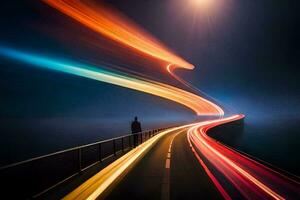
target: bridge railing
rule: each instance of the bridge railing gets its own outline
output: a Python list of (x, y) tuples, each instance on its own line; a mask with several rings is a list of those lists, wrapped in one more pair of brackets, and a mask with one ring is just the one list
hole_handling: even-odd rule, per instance
[(0, 167), (0, 177), (2, 182), (5, 182), (3, 190), (1, 190), (8, 194), (14, 194), (23, 198), (33, 198), (38, 197), (52, 189), (78, 175), (84, 171), (110, 158), (118, 155), (131, 149), (147, 140), (166, 128), (162, 128), (153, 130), (145, 131), (139, 133), (126, 135), (85, 145), (80, 146), (33, 158), (23, 161)]

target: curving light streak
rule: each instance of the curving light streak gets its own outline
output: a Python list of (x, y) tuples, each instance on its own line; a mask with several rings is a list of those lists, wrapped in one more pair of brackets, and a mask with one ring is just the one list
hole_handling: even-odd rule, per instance
[(224, 188), (223, 187), (218, 181), (217, 179), (205, 164), (204, 162), (197, 153), (193, 146), (191, 142), (188, 137), (188, 141), (193, 153), (200, 164), (203, 168), (204, 170), (212, 181), (213, 183), (219, 191), (225, 200), (231, 200), (231, 198)]
[(225, 176), (230, 183), (247, 199), (296, 199), (300, 197), (300, 183), (254, 160), (243, 155), (232, 149), (227, 147), (213, 139), (206, 134), (209, 129), (218, 125), (242, 119), (244, 115), (236, 115), (231, 117), (205, 122), (192, 127), (188, 131), (188, 139), (192, 145), (196, 150), (195, 152), (206, 159), (214, 167)]
[(145, 54), (153, 57), (167, 62), (172, 63), (180, 67), (193, 70), (194, 66), (178, 56), (173, 53), (160, 42), (127, 19), (123, 16), (115, 11), (116, 10), (109, 9), (103, 5), (96, 4), (91, 1), (69, 0), (42, 0), (49, 5), (65, 14), (89, 28), (98, 33), (110, 39), (120, 43)]
[(184, 85), (188, 87), (189, 88), (195, 89), (190, 85), (192, 84), (190, 84), (186, 81), (178, 76), (173, 72), (173, 69), (177, 68), (176, 66), (172, 64), (168, 64), (166, 68), (169, 74), (171, 74), (171, 76), (172, 76)]
[[(179, 67), (172, 64), (168, 64), (166, 68), (166, 69), (170, 75), (188, 88), (190, 89), (201, 96), (207, 98), (205, 99), (209, 99), (215, 103), (219, 105), (222, 105), (218, 100), (217, 100), (211, 96), (206, 93), (205, 93), (197, 88), (187, 81), (186, 81), (176, 74), (173, 70), (174, 70)], [(224, 107), (222, 106), (222, 107), (224, 111)]]
[[(94, 31), (104, 36), (109, 39), (117, 42), (127, 47), (143, 53), (147, 59), (150, 56), (168, 63), (172, 63), (172, 68), (178, 68), (193, 69), (194, 66), (173, 53), (157, 40), (149, 34), (144, 31), (125, 17), (114, 10), (110, 9), (102, 3), (95, 4), (95, 2), (89, 0), (85, 1), (75, 0), (43, 0), (44, 2)], [(134, 80), (135, 84), (134, 85), (127, 83), (118, 84), (118, 85), (160, 96), (180, 103), (192, 109), (199, 115), (217, 115), (221, 116), (224, 115), (224, 111), (220, 107), (204, 98), (174, 87), (147, 79), (143, 78), (147, 83), (143, 83), (142, 89), (137, 83), (138, 81)], [(184, 81), (175, 75), (172, 75), (177, 79), (186, 84)], [(168, 65), (167, 70), (172, 74)], [(118, 82), (112, 81), (108, 83), (114, 82), (114, 84)], [(152, 88), (148, 87), (152, 84)], [(119, 52), (117, 50), (113, 52)], [(173, 91), (177, 91), (174, 94)], [(138, 79), (143, 79), (139, 77)]]
[(169, 85), (149, 80), (145, 80), (134, 78), (97, 68), (93, 66), (89, 66), (60, 60), (56, 60), (41, 56), (22, 52), (7, 48), (0, 48), (0, 54), (7, 57), (14, 59), (40, 67), (75, 75), (116, 85), (144, 92), (165, 98), (181, 104), (193, 110), (199, 115), (217, 115), (219, 116), (224, 114), (223, 110), (218, 106), (207, 100), (201, 97), (194, 94)]

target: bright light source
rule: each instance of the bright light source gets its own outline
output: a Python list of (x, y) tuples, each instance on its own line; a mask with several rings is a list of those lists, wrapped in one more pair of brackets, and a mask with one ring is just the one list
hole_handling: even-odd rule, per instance
[(197, 4), (201, 5), (206, 4), (210, 1), (208, 0), (194, 0)]
[(190, 0), (194, 2), (192, 3), (195, 4), (195, 5), (200, 7), (204, 9), (208, 9), (212, 7), (214, 0)]

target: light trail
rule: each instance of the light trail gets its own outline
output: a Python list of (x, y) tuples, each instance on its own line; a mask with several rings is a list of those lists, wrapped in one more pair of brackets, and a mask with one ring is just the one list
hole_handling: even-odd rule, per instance
[[(206, 99), (210, 99), (208, 100), (212, 101), (218, 105), (222, 105), (219, 101), (206, 93), (197, 88), (187, 81), (186, 81), (176, 74), (173, 70), (175, 70), (177, 68), (176, 66), (172, 64), (168, 64), (166, 68), (166, 69), (170, 75), (184, 85), (188, 88), (192, 90), (194, 92), (200, 95)], [(223, 112), (226, 111), (226, 107), (225, 109), (224, 106), (222, 106)]]
[[(246, 199), (299, 199), (300, 195), (300, 183), (252, 159), (247, 157), (232, 149), (218, 142), (207, 135), (207, 131), (212, 128), (219, 125), (242, 119), (244, 115), (236, 115), (234, 116), (222, 119), (208, 121), (191, 127), (188, 131), (188, 139), (198, 157), (202, 156), (226, 178)], [(203, 167), (204, 162), (200, 163)], [(220, 185), (219, 181), (216, 185)]]
[(225, 200), (230, 200), (232, 199), (223, 187), (219, 182), (212, 172), (209, 169), (204, 162), (200, 157), (194, 148), (189, 138), (189, 136), (187, 133), (187, 138), (191, 149), (196, 158), (200, 164), (203, 168), (206, 173), (212, 181), (213, 183), (219, 191)]
[(93, 66), (80, 64), (78, 63), (61, 60), (53, 59), (46, 57), (41, 56), (34, 54), (26, 53), (7, 48), (0, 48), (0, 55), (23, 62), (39, 67), (53, 70), (75, 75), (91, 79), (116, 85), (123, 87), (128, 88), (147, 93), (165, 98), (173, 101), (183, 105), (193, 110), (199, 115), (213, 115), (220, 116), (224, 114), (223, 110), (218, 106), (211, 102), (201, 97), (194, 94), (169, 85), (150, 80), (146, 80), (131, 77), (97, 68)]
[[(193, 69), (194, 66), (172, 52), (156, 39), (152, 36), (140, 28), (135, 24), (115, 10), (109, 8), (102, 3), (96, 3), (89, 0), (85, 1), (75, 0), (43, 0), (44, 2), (92, 30), (109, 39), (117, 42), (128, 48), (144, 53), (146, 59), (149, 59), (149, 56), (165, 62), (166, 63), (172, 63), (172, 68), (178, 68)], [(199, 97), (189, 92), (182, 90), (178, 91), (179, 89), (168, 85), (157, 82), (153, 83), (157, 85), (158, 84), (165, 88), (172, 88), (173, 92), (175, 90), (182, 94), (175, 97), (172, 93), (172, 91), (169, 93), (176, 102), (188, 102), (190, 108), (192, 108), (199, 115), (215, 115), (224, 116), (224, 110), (210, 101), (202, 97), (199, 105), (198, 102)], [(179, 77), (172, 73), (170, 69), (171, 65), (166, 66), (166, 68), (171, 75), (182, 83), (193, 89), (191, 85), (186, 82)], [(149, 82), (154, 82), (146, 79), (143, 73), (139, 78), (144, 77), (143, 79)], [(213, 107), (217, 112), (213, 111), (208, 107)], [(189, 96), (182, 100), (183, 96)], [(149, 90), (147, 91), (152, 94), (154, 93)], [(170, 99), (165, 95), (162, 97)], [(183, 104), (187, 107), (187, 103)], [(200, 111), (198, 107), (202, 107)], [(118, 50), (113, 51), (118, 53)], [(142, 91), (146, 90), (139, 90)]]
[(118, 179), (128, 172), (128, 168), (132, 167), (150, 148), (161, 138), (165, 135), (174, 131), (180, 131), (193, 125), (196, 123), (190, 124), (169, 129), (161, 132), (127, 153), (126, 154), (109, 165), (92, 177), (82, 184), (62, 199), (66, 200), (81, 199), (86, 199), (93, 200), (98, 198), (106, 192), (108, 188), (112, 186)]
[(177, 68), (176, 66), (172, 64), (168, 64), (166, 68), (169, 74), (179, 81), (181, 83), (189, 88), (194, 89), (194, 87), (186, 81), (178, 76), (173, 72), (173, 69)]
[(79, 22), (85, 26), (98, 33), (112, 40), (143, 53), (147, 55), (166, 62), (175, 64), (178, 67), (189, 69), (193, 69), (194, 66), (172, 52), (160, 42), (145, 31), (140, 28), (124, 16), (123, 16), (115, 10), (109, 8), (98, 2), (97, 4), (91, 1), (69, 0), (43, 0), (44, 2), (68, 16)]
[[(197, 159), (206, 172), (225, 199), (231, 199), (230, 194), (204, 162), (201, 158), (202, 155), (213, 166), (247, 199), (300, 199), (300, 191), (299, 182), (293, 180), (241, 154), (236, 151), (225, 146), (211, 138), (206, 134), (209, 129), (215, 126), (244, 118), (241, 114), (229, 118), (207, 121), (182, 127), (191, 127), (188, 132), (188, 138), (192, 149)], [(172, 52), (160, 42), (114, 10), (102, 5), (96, 5), (91, 1), (69, 0), (43, 0), (44, 2), (92, 30), (111, 40), (123, 45), (128, 48), (144, 54), (146, 58), (154, 58), (167, 63), (173, 63), (166, 66), (166, 70), (176, 79), (188, 87), (194, 89), (193, 86), (172, 72), (173, 69), (178, 68), (193, 69), (194, 66)], [(61, 60), (54, 59), (30, 53), (26, 53), (8, 48), (0, 48), (0, 55), (26, 63), (39, 67), (62, 72), (112, 84), (162, 97), (181, 104), (193, 110), (198, 115), (209, 115), (224, 116), (224, 111), (219, 106), (205, 99), (190, 92), (172, 86), (148, 79), (142, 78), (137, 78), (127, 75), (100, 69), (94, 66), (87, 65)], [(145, 142), (141, 146), (125, 155), (101, 171), (92, 179), (78, 189), (73, 191), (66, 199), (82, 198), (91, 199), (95, 199), (109, 187), (116, 180), (161, 137), (175, 129), (163, 132)], [(87, 189), (88, 185), (93, 186)], [(199, 3), (205, 2), (198, 0)]]
[[(135, 25), (123, 16), (115, 11), (102, 4), (96, 4), (92, 1), (66, 0), (42, 0), (49, 5), (55, 8), (94, 31), (104, 36), (109, 39), (117, 42), (128, 48), (144, 53), (146, 59), (150, 56), (168, 63), (172, 61), (174, 67), (179, 67), (192, 70), (194, 66), (173, 53), (153, 37)], [(214, 103), (202, 97), (176, 87), (148, 79), (140, 75), (137, 77), (125, 73), (121, 74), (115, 72), (111, 72), (92, 66), (75, 63), (71, 63), (63, 60), (57, 60), (34, 54), (22, 52), (7, 48), (1, 48), (1, 54), (7, 57), (31, 64), (40, 67), (63, 72), (88, 78), (128, 88), (158, 96), (168, 99), (181, 104), (193, 110), (198, 115), (205, 115), (224, 116), (224, 110)]]

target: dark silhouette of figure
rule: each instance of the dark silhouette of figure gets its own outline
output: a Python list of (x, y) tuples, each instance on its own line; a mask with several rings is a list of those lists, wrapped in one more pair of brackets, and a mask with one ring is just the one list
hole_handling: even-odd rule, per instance
[(135, 117), (133, 122), (131, 124), (131, 129), (132, 133), (134, 136), (134, 146), (135, 148), (138, 144), (138, 134), (136, 134), (142, 131), (141, 127), (141, 123), (139, 122), (137, 117)]

